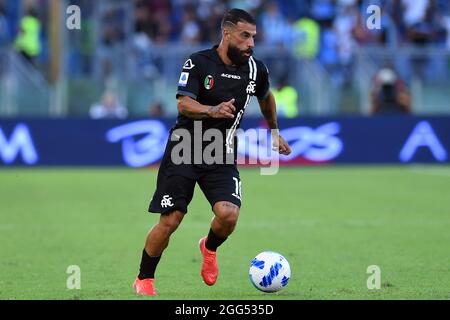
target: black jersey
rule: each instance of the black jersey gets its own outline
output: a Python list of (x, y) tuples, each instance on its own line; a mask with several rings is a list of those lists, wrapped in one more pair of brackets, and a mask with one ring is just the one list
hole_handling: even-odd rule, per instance
[(219, 129), (223, 134), (225, 145), (224, 151), (229, 152), (234, 152), (230, 148), (234, 143), (234, 134), (239, 127), (246, 108), (250, 103), (251, 99), (255, 96), (260, 99), (266, 98), (270, 89), (268, 70), (264, 63), (250, 56), (248, 63), (242, 65), (238, 67), (225, 65), (217, 52), (217, 45), (210, 49), (205, 50), (192, 54), (183, 66), (178, 85), (177, 98), (181, 96), (189, 96), (204, 105), (208, 105), (213, 106), (235, 99), (234, 105), (236, 108), (235, 117), (231, 119), (223, 119), (207, 118), (200, 120), (195, 120), (179, 114), (174, 129), (183, 128), (191, 131), (194, 126), (194, 121), (201, 121), (203, 132), (208, 129), (212, 128)]
[[(241, 183), (236, 164), (236, 153), (237, 145), (234, 132), (239, 128), (243, 115), (253, 96), (262, 99), (266, 98), (269, 92), (268, 70), (263, 63), (251, 57), (247, 64), (237, 67), (228, 66), (224, 64), (217, 52), (217, 45), (211, 49), (198, 52), (191, 55), (184, 65), (178, 84), (177, 98), (181, 96), (188, 96), (204, 105), (214, 106), (235, 99), (234, 105), (236, 109), (234, 119), (221, 119), (207, 118), (200, 120), (195, 120), (179, 114), (175, 125), (172, 129), (158, 173), (157, 187), (149, 207), (149, 212), (166, 213), (177, 210), (187, 214), (187, 208), (193, 196), (195, 186), (197, 182), (213, 208), (215, 203), (222, 201), (230, 202), (240, 207), (241, 203)], [(203, 141), (198, 145), (194, 142), (200, 121), (202, 134), (209, 129), (218, 129), (222, 139), (221, 143), (223, 154), (219, 154), (221, 163), (205, 161), (201, 156), (200, 161), (196, 161), (196, 153), (201, 146), (200, 157), (210, 141)], [(186, 145), (191, 145), (190, 151), (194, 154), (186, 162), (178, 162), (179, 151), (176, 147), (179, 142), (185, 140), (181, 133), (186, 131), (195, 137)], [(171, 152), (175, 153), (176, 162)], [(177, 132), (181, 134), (178, 138)]]

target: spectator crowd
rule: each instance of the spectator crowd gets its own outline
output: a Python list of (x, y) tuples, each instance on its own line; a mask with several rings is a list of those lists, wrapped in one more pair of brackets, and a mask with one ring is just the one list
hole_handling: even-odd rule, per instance
[[(237, 7), (247, 10), (257, 17), (260, 43), (265, 45), (282, 47), (293, 50), (300, 58), (318, 58), (324, 65), (343, 64), (349, 63), (353, 47), (358, 44), (363, 45), (379, 44), (389, 46), (397, 46), (407, 44), (421, 46), (429, 44), (450, 48), (450, 2), (446, 0), (306, 0), (302, 1), (276, 0), (133, 0), (134, 40), (138, 45), (147, 43), (156, 44), (178, 43), (192, 45), (217, 42), (220, 36), (220, 21), (223, 14), (228, 8)], [(22, 7), (37, 9), (37, 15), (44, 23), (48, 15), (43, 5), (49, 0), (20, 1), (0, 0), (0, 45), (14, 41), (20, 31), (19, 3), (23, 1)], [(126, 31), (121, 23), (122, 16), (113, 5), (110, 10), (105, 11), (101, 19), (103, 27), (101, 39), (104, 44), (127, 41)], [(369, 6), (375, 4), (381, 8), (381, 29), (369, 30), (365, 24), (371, 13), (366, 11)], [(73, 0), (69, 3), (80, 5), (85, 16), (92, 14), (96, 1)], [(102, 3), (115, 3), (119, 0), (101, 0)], [(41, 37), (44, 42), (46, 37)]]
[[(450, 1), (446, 0), (306, 0), (302, 1), (282, 0), (144, 0), (124, 1), (120, 0), (69, 0), (70, 4), (80, 5), (83, 15), (82, 32), (69, 34), (75, 38), (68, 41), (71, 47), (69, 72), (92, 74), (94, 69), (101, 64), (102, 74), (107, 74), (119, 64), (108, 58), (118, 46), (128, 46), (133, 50), (138, 72), (148, 77), (159, 76), (154, 63), (149, 64), (153, 47), (169, 44), (179, 44), (184, 46), (212, 45), (220, 40), (220, 24), (224, 11), (236, 7), (249, 11), (256, 17), (258, 25), (257, 44), (286, 51), (292, 58), (315, 59), (331, 74), (336, 83), (343, 84), (350, 78), (349, 74), (354, 57), (354, 50), (359, 46), (384, 46), (390, 48), (405, 46), (418, 47), (431, 46), (450, 49)], [(34, 63), (37, 50), (42, 47), (39, 59), (48, 61), (48, 14), (49, 0), (0, 0), (0, 47), (9, 44)], [(381, 28), (367, 28), (367, 21), (374, 12), (367, 9), (372, 5), (377, 5), (381, 10), (380, 22)], [(286, 81), (286, 67), (275, 73), (277, 83)], [(32, 38), (42, 42), (33, 46), (29, 43)], [(104, 57), (99, 65), (93, 57)], [(41, 37), (35, 37), (38, 29), (41, 33)], [(278, 70), (275, 65), (270, 70)], [(289, 99), (293, 100), (293, 95), (289, 94)], [(98, 10), (102, 5), (105, 10)]]

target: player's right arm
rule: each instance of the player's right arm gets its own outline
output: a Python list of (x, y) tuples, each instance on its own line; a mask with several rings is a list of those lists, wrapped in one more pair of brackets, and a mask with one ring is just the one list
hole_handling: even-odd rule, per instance
[(235, 99), (225, 102), (223, 102), (216, 106), (209, 106), (201, 104), (194, 99), (188, 96), (178, 96), (178, 109), (179, 113), (189, 118), (195, 119), (214, 118), (234, 118), (234, 113), (236, 109), (234, 105)]
[(233, 104), (236, 100), (232, 99), (215, 106), (203, 105), (197, 101), (198, 95), (200, 91), (200, 87), (204, 78), (204, 72), (202, 72), (202, 60), (198, 54), (194, 54), (185, 62), (178, 84), (178, 90), (176, 96), (178, 103), (177, 105), (179, 113), (189, 118), (195, 119), (214, 118), (234, 118), (234, 113), (236, 109)]

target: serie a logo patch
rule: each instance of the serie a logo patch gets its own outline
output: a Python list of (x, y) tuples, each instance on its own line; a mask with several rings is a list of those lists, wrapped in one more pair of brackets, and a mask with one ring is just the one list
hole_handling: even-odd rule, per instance
[(187, 72), (182, 72), (180, 76), (180, 78), (178, 84), (178, 85), (183, 87), (187, 86), (188, 81), (189, 77), (189, 73)]
[(205, 78), (204, 83), (204, 85), (205, 89), (210, 90), (213, 88), (214, 84), (214, 80), (213, 76), (209, 75)]

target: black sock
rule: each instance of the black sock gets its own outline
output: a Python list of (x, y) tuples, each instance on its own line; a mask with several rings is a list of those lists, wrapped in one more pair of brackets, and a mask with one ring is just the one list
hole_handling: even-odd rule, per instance
[(140, 267), (140, 272), (138, 276), (139, 279), (141, 280), (150, 278), (154, 278), (154, 274), (157, 266), (160, 260), (161, 256), (156, 257), (152, 257), (148, 255), (145, 249), (144, 248), (142, 255), (142, 257)]
[(205, 245), (206, 248), (211, 251), (216, 251), (219, 246), (228, 239), (227, 238), (221, 238), (216, 235), (213, 231), (214, 230), (210, 229)]

